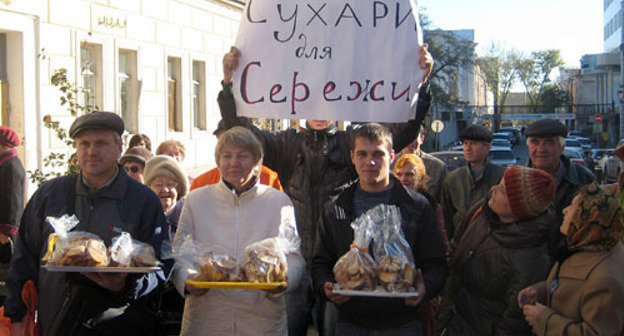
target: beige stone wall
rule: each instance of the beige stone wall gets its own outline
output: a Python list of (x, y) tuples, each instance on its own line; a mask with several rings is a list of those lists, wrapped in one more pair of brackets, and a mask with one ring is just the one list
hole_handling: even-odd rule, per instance
[[(23, 37), (28, 40), (33, 39), (31, 49), (23, 52), (38, 55), (24, 68), (32, 68), (36, 78), (33, 92), (25, 92), (24, 100), (39, 101), (38, 107), (24, 111), (22, 118), (26, 124), (38, 128), (35, 157), (39, 160), (50, 151), (64, 148), (48, 130), (41, 126), (41, 117), (48, 114), (68, 127), (71, 120), (68, 114), (58, 103), (59, 91), (50, 85), (50, 76), (55, 69), (67, 68), (71, 80), (81, 83), (80, 72), (80, 47), (83, 42), (102, 46), (102, 110), (119, 111), (118, 57), (119, 49), (129, 49), (137, 52), (138, 119), (138, 131), (150, 135), (155, 148), (160, 141), (172, 138), (182, 141), (187, 148), (187, 159), (184, 165), (190, 168), (214, 164), (213, 150), (216, 140), (212, 134), (220, 117), (216, 100), (222, 74), (221, 65), (222, 56), (234, 42), (242, 9), (238, 4), (223, 0), (2, 0), (0, 4), (0, 14), (29, 18), (35, 24), (34, 35)], [(166, 91), (166, 69), (168, 56), (181, 58), (183, 132), (172, 132), (168, 125)], [(193, 60), (205, 62), (206, 96), (206, 131), (192, 128), (191, 97), (192, 64)], [(9, 29), (0, 23), (0, 33)], [(30, 167), (40, 165), (30, 162)]]

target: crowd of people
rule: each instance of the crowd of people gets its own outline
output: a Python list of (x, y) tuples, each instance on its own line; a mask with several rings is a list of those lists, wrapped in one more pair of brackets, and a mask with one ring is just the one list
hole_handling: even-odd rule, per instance
[[(423, 121), (431, 102), (427, 78), (434, 63), (424, 46), (418, 62), (425, 74), (413, 120), (400, 124), (363, 123), (340, 131), (332, 120), (308, 120), (306, 129), (271, 133), (255, 127), (249, 119), (237, 116), (232, 90), (232, 73), (238, 66), (240, 51), (234, 48), (223, 58), (224, 76), (218, 102), (223, 118), (214, 134), (218, 139), (214, 154), (217, 167), (193, 179), (184, 170), (185, 147), (180, 141), (169, 140), (160, 144), (153, 155), (150, 137), (135, 133), (122, 156), (124, 121), (114, 113), (94, 112), (76, 118), (68, 133), (75, 142), (80, 172), (45, 182), (24, 205), (24, 171), (15, 149), (21, 141), (11, 128), (0, 126), (0, 276), (7, 282), (3, 313), (11, 321), (13, 336), (32, 331), (34, 321), (43, 335), (305, 335), (312, 326), (321, 336), (346, 335), (624, 335), (624, 257), (621, 183), (606, 187), (596, 184), (592, 172), (562, 156), (568, 130), (561, 122), (549, 119), (537, 120), (524, 129), (530, 158), (526, 166), (498, 167), (487, 160), (493, 133), (484, 126), (472, 125), (459, 132), (467, 165), (449, 173), (444, 163), (419, 148), (424, 140)], [(381, 204), (398, 207), (401, 232), (418, 268), (413, 285), (419, 295), (406, 298), (351, 296), (337, 292), (334, 268), (339, 258), (354, 247), (354, 220)], [(97, 235), (108, 246), (122, 231), (152, 246), (161, 265), (151, 273), (52, 272), (42, 267), (42, 258), (48, 249), (49, 218), (74, 214), (80, 222), (75, 229)], [(192, 242), (207, 252), (243, 258), (249, 244), (288, 234), (292, 245), (285, 254), (287, 285), (268, 290), (198, 288), (186, 282), (194, 275), (174, 258)], [(27, 282), (35, 283), (39, 300), (36, 308), (22, 300)]]

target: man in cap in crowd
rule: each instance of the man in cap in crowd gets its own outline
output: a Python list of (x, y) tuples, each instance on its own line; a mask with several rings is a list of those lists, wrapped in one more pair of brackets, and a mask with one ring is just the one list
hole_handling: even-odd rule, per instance
[(122, 166), (128, 175), (141, 183), (145, 183), (144, 178), (144, 171), (146, 162), (152, 158), (152, 154), (147, 148), (143, 147), (133, 147), (127, 149), (123, 156), (119, 160), (119, 162)]
[[(193, 180), (190, 189), (191, 191), (204, 186), (218, 183), (220, 179), (220, 173), (217, 166), (216, 167), (202, 174)], [(268, 185), (283, 192), (284, 191), (281, 184), (277, 173), (262, 164), (260, 175), (260, 184)], [(225, 122), (222, 120), (219, 121), (217, 129), (212, 133), (218, 138), (222, 133), (226, 131)]]
[(459, 241), (460, 237), (453, 237), (456, 231), (470, 208), (490, 192), (491, 187), (499, 183), (504, 173), (504, 168), (489, 163), (489, 152), (493, 136), (490, 130), (481, 125), (472, 125), (460, 132), (459, 138), (462, 143), (466, 166), (459, 168), (450, 173), (442, 185), (441, 200), (449, 240)]
[(553, 224), (549, 246), (551, 256), (555, 256), (558, 243), (563, 237), (560, 232), (559, 228), (563, 220), (562, 210), (570, 204), (577, 191), (584, 185), (595, 181), (595, 177), (589, 169), (576, 163), (572, 163), (563, 153), (565, 146), (565, 138), (568, 133), (567, 127), (559, 121), (547, 118), (538, 120), (527, 126), (524, 133), (529, 152), (530, 159), (528, 163), (529, 167), (542, 169), (552, 175), (555, 179), (556, 191), (554, 202), (556, 220)]
[(145, 313), (147, 303), (144, 297), (164, 283), (172, 264), (166, 261), (162, 269), (147, 274), (107, 273), (75, 273), (51, 272), (41, 266), (41, 258), (46, 251), (48, 236), (53, 230), (46, 217), (60, 217), (64, 215), (75, 215), (80, 223), (71, 231), (85, 231), (100, 237), (108, 247), (113, 238), (124, 232), (130, 233), (133, 239), (153, 245), (157, 258), (161, 258), (161, 247), (168, 246), (169, 232), (159, 199), (149, 188), (130, 178), (117, 162), (122, 150), (121, 134), (124, 130), (124, 123), (117, 114), (106, 112), (93, 112), (77, 118), (70, 127), (69, 134), (75, 143), (80, 173), (55, 178), (42, 185), (30, 199), (24, 211), (17, 237), (8, 284), (11, 293), (4, 304), (5, 316), (10, 318), (15, 330), (19, 331), (26, 309), (21, 299), (22, 287), (27, 280), (33, 280), (39, 287), (38, 317), (43, 335), (148, 335), (155, 324), (152, 315)]
[[(437, 202), (440, 202), (441, 198), (441, 188), (444, 180), (448, 175), (448, 170), (446, 165), (443, 161), (436, 157), (423, 151), (421, 146), (425, 139), (425, 135), (424, 128), (421, 126), (418, 136), (413, 142), (402, 150), (399, 155), (397, 155), (394, 161), (395, 163), (404, 154), (409, 154), (409, 153), (418, 155), (423, 161), (427, 178), (426, 184), (429, 194), (434, 197)], [(394, 166), (393, 162), (392, 169)]]
[[(25, 172), (24, 168), (15, 149), (20, 143), (19, 137), (13, 129), (5, 126), (0, 126), (0, 282), (5, 283), (8, 277), (9, 263), (11, 256), (12, 245), (10, 240), (17, 233), (20, 219), (23, 211)], [(5, 285), (0, 285), (0, 297), (3, 298), (8, 294), (8, 290)]]

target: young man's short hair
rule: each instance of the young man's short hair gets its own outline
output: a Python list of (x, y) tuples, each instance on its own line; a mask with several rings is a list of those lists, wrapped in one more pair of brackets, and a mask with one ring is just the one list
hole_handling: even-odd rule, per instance
[(355, 129), (351, 135), (351, 148), (352, 152), (355, 148), (356, 140), (358, 138), (364, 138), (370, 141), (381, 141), (382, 143), (387, 149), (390, 153), (393, 149), (393, 145), (392, 134), (388, 128), (378, 123), (365, 123)]

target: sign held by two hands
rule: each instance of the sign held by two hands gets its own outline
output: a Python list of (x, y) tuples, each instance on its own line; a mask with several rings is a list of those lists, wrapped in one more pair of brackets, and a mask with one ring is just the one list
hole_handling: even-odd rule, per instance
[(311, 119), (391, 122), (402, 122), (414, 118), (419, 89), (423, 74), (418, 64), (420, 47), (423, 43), (418, 16), (418, 8), (415, 0), (342, 1), (338, 0), (249, 0), (242, 17), (235, 46), (241, 51), (240, 63), (233, 75), (233, 90), (239, 115), (257, 118)]

